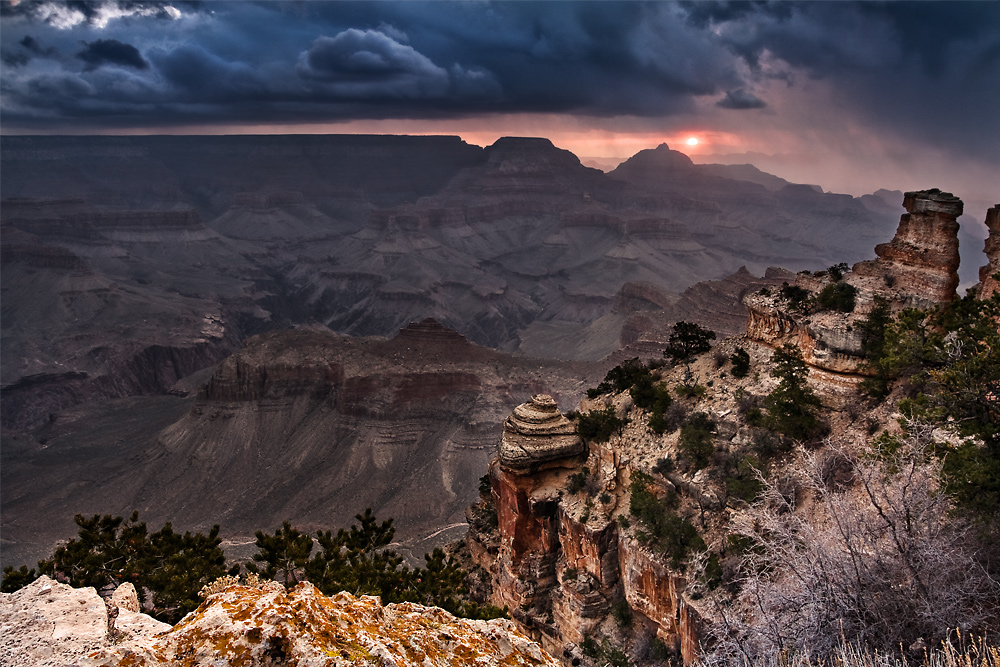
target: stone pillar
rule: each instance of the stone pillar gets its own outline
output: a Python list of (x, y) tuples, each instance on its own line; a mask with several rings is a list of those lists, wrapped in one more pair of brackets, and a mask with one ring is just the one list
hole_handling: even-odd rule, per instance
[(872, 291), (884, 294), (901, 307), (927, 308), (954, 300), (959, 282), (958, 272), (959, 256), (957, 232), (959, 227), (957, 219), (963, 212), (963, 202), (951, 194), (932, 189), (905, 193), (903, 205), (908, 212), (902, 216), (895, 236), (890, 242), (877, 245), (875, 249), (878, 259), (858, 263), (852, 269), (856, 277), (874, 279)]
[(987, 299), (1000, 289), (1000, 282), (993, 276), (1000, 271), (1000, 203), (988, 210), (985, 221), (990, 234), (985, 242), (984, 251), (988, 260), (988, 264), (980, 268), (979, 272), (980, 284), (977, 291), (979, 298)]

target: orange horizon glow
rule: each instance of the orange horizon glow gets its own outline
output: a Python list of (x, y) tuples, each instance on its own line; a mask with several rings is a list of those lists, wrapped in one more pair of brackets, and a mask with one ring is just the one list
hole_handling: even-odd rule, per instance
[(78, 127), (67, 134), (145, 135), (346, 134), (445, 135), (458, 136), (468, 143), (486, 147), (507, 136), (538, 137), (548, 138), (556, 147), (571, 151), (579, 157), (598, 158), (628, 158), (643, 150), (655, 148), (664, 143), (693, 157), (700, 154), (745, 152), (757, 148), (748, 144), (741, 136), (731, 132), (686, 128), (652, 132), (648, 128), (632, 129), (627, 122), (620, 122), (621, 128), (610, 129), (592, 126), (585, 120), (563, 115), (513, 115), (443, 120), (414, 120), (400, 119), (344, 121), (327, 123), (213, 125), (193, 125), (169, 127), (123, 128), (80, 133)]

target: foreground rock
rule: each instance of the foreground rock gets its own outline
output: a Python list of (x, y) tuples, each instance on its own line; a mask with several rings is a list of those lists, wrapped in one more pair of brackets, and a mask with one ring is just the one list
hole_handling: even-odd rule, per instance
[[(171, 629), (169, 625), (129, 609), (137, 607), (134, 597), (116, 592), (115, 599), (123, 602), (121, 606), (107, 605), (93, 588), (74, 588), (44, 576), (13, 594), (0, 594), (0, 664), (9, 667), (60, 667), (80, 664), (83, 655), (111, 645), (115, 640), (147, 640), (155, 634)], [(113, 631), (109, 625), (109, 609), (117, 610)]]
[(411, 603), (382, 605), (376, 596), (355, 597), (347, 592), (325, 597), (310, 583), (302, 583), (290, 592), (274, 582), (261, 588), (234, 586), (214, 595), (170, 631), (156, 637), (135, 640), (91, 653), (82, 663), (89, 666), (136, 665), (303, 665), (330, 667), (345, 665), (399, 666), (408, 665), (436, 666), (559, 665), (535, 643), (517, 633), (512, 622), (505, 620), (486, 621), (459, 619), (440, 609)]

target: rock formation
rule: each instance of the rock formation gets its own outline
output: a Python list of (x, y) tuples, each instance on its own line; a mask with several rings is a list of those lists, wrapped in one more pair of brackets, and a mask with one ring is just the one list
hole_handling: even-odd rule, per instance
[(852, 271), (861, 288), (887, 296), (888, 300), (900, 307), (927, 308), (953, 300), (959, 282), (958, 217), (963, 211), (963, 202), (952, 194), (934, 189), (905, 193), (903, 205), (908, 212), (901, 216), (899, 226), (892, 241), (878, 245), (875, 249), (878, 259), (856, 263)]
[[(44, 444), (4, 442), (5, 452), (3, 475), (4, 564), (29, 564), (50, 554), (53, 542), (74, 535), (73, 512), (128, 515), (134, 509), (152, 526), (172, 521), (178, 528), (207, 531), (214, 523), (222, 526), (224, 540), (251, 541), (255, 530), (270, 529), (291, 518), (300, 529), (335, 529), (349, 525), (355, 514), (371, 506), (379, 518), (395, 518), (396, 535), (416, 557), (464, 533), (464, 510), (477, 496), (477, 481), (490, 461), (505, 416), (528, 397), (539, 392), (573, 403), (608, 370), (604, 365), (550, 361), (510, 355), (481, 347), (435, 321), (427, 320), (405, 326), (394, 339), (345, 337), (318, 327), (262, 334), (247, 340), (241, 350), (201, 377), (190, 398), (168, 396), (141, 403), (132, 400), (110, 405), (107, 412), (68, 410), (44, 429)], [(436, 543), (414, 544), (434, 532)]]
[(977, 293), (980, 298), (987, 299), (1000, 289), (1000, 281), (995, 277), (1000, 270), (1000, 203), (988, 210), (985, 222), (989, 231), (989, 235), (985, 243), (984, 251), (987, 256), (988, 264), (980, 268), (979, 273), (980, 283)]
[(3, 428), (21, 433), (41, 426), (57, 411), (99, 399), (168, 393), (179, 376), (215, 364), (249, 335), (313, 321), (350, 335), (391, 335), (409, 322), (433, 317), (482, 345), (534, 355), (556, 351), (559, 358), (600, 359), (619, 341), (606, 320), (623, 283), (649, 283), (676, 293), (698, 281), (719, 278), (744, 265), (758, 273), (771, 264), (802, 266), (861, 257), (891, 221), (871, 212), (850, 197), (785, 189), (774, 192), (754, 183), (707, 172), (666, 146), (639, 154), (611, 175), (582, 166), (577, 158), (544, 139), (504, 138), (487, 148), (471, 146), (457, 137), (320, 136), (238, 137), (6, 137), (1, 148), (4, 314), (0, 379), (3, 385)]
[[(664, 565), (613, 517), (615, 498), (623, 489), (632, 468), (615, 446), (608, 444), (591, 444), (585, 460), (578, 451), (579, 440), (565, 431), (567, 422), (544, 397), (535, 397), (532, 402), (518, 407), (506, 421), (497, 455), (489, 467), (490, 497), (468, 511), (471, 525), (466, 542), (476, 563), (493, 573), (491, 603), (508, 607), (519, 626), (551, 652), (574, 656), (571, 644), (580, 644), (606, 621), (613, 602), (622, 599), (651, 624), (652, 631), (687, 661), (694, 659), (700, 634), (700, 616), (683, 600), (684, 577)], [(604, 492), (601, 509), (565, 492), (570, 476), (589, 477), (594, 488), (585, 493)], [(495, 507), (496, 527), (482, 520)], [(542, 423), (551, 425), (549, 431), (538, 427)], [(530, 465), (531, 457), (537, 456), (537, 465)]]
[(551, 396), (539, 394), (531, 397), (531, 401), (517, 406), (509, 417), (505, 420), (499, 446), (499, 463), (509, 471), (525, 473), (556, 465), (568, 459), (577, 458), (586, 453), (586, 447), (577, 434), (574, 424), (561, 414)]
[(534, 643), (519, 634), (509, 620), (486, 621), (459, 619), (440, 609), (411, 603), (382, 605), (377, 597), (357, 597), (345, 592), (327, 598), (309, 583), (302, 583), (290, 591), (273, 582), (257, 588), (234, 585), (214, 595), (172, 629), (156, 637), (128, 641), (120, 645), (91, 652), (79, 663), (88, 667), (175, 665), (245, 665), (249, 667), (283, 664), (308, 665), (319, 667), (418, 665), (429, 667), (498, 667), (505, 665), (556, 667), (560, 664)]
[[(807, 364), (813, 369), (817, 386), (831, 401), (850, 401), (855, 386), (865, 372), (859, 321), (867, 317), (877, 296), (886, 300), (894, 313), (906, 308), (932, 308), (955, 299), (958, 282), (958, 218), (963, 208), (962, 201), (950, 194), (934, 189), (906, 193), (903, 204), (908, 212), (901, 217), (899, 227), (892, 241), (875, 246), (878, 259), (859, 262), (841, 280), (856, 291), (854, 311), (847, 313), (813, 308), (807, 312), (792, 306), (781, 289), (765, 289), (746, 295), (743, 301), (748, 310), (747, 337), (775, 348), (787, 343), (798, 346)], [(789, 287), (803, 290), (803, 294), (813, 297), (835, 281), (824, 271), (814, 274), (800, 273)]]
[[(0, 595), (0, 663), (8, 667), (59, 667), (82, 664), (85, 655), (123, 640), (144, 640), (170, 629), (169, 625), (137, 612), (134, 587), (130, 595), (120, 586), (107, 605), (92, 587), (76, 589), (43, 576), (14, 593)], [(109, 625), (109, 609), (114, 617), (114, 626)]]

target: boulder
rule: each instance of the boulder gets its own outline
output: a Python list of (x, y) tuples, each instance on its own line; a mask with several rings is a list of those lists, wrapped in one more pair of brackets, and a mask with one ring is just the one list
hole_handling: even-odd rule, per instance
[[(93, 588), (75, 588), (43, 576), (31, 584), (13, 593), (0, 595), (0, 664), (9, 667), (63, 667), (67, 665), (80, 665), (84, 655), (109, 646), (115, 638), (109, 636), (109, 616), (105, 603)], [(133, 639), (146, 638), (169, 629), (169, 625), (122, 607), (116, 620), (116, 636)]]

